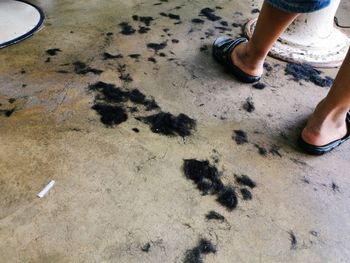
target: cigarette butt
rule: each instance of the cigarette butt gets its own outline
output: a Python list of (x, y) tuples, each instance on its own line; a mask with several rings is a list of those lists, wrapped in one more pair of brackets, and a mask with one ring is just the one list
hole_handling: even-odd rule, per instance
[(49, 190), (54, 186), (55, 182), (54, 180), (51, 180), (45, 187), (42, 191), (37, 194), (37, 197), (42, 198), (46, 195)]

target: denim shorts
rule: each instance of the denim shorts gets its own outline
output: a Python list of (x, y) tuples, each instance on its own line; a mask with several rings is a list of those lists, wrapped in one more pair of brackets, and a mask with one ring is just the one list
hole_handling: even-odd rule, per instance
[(317, 11), (326, 7), (330, 4), (331, 0), (266, 0), (269, 4), (277, 8), (287, 12), (298, 13), (308, 13), (312, 12)]

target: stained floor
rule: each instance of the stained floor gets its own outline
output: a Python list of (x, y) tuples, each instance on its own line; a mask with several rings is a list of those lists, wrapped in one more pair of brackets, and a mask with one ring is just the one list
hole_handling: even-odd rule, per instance
[[(318, 101), (326, 95), (329, 90), (304, 81), (295, 81), (285, 73), (286, 63), (268, 57), (269, 70), (261, 81), (267, 87), (259, 89), (238, 82), (224, 71), (211, 57), (210, 46), (216, 36), (227, 34), (238, 36), (244, 23), (258, 14), (251, 10), (260, 7), (261, 2), (243, 1), (137, 1), (81, 1), (64, 0), (60, 1), (33, 1), (44, 9), (47, 16), (46, 27), (30, 39), (0, 51), (0, 262), (184, 262), (187, 255), (194, 252), (201, 239), (206, 239), (216, 247), (215, 251), (202, 249), (199, 256), (206, 262), (350, 262), (350, 212), (349, 143), (325, 156), (313, 157), (301, 153), (295, 145), (299, 132)], [(237, 207), (229, 210), (218, 201), (218, 193), (204, 195), (197, 185), (184, 174), (184, 160), (208, 161), (210, 169), (216, 169), (225, 188), (231, 187), (237, 194)], [(180, 131), (189, 130), (191, 134), (164, 135), (142, 118), (168, 111), (174, 119), (181, 113), (196, 121), (196, 126), (176, 126)], [(343, 25), (349, 25), (349, 4), (344, 2), (338, 18)], [(52, 179), (57, 183), (43, 199), (35, 196)], [(110, 97), (100, 89), (88, 88), (101, 81), (115, 92)], [(245, 175), (256, 183), (256, 187), (242, 186), (236, 178)], [(324, 70), (323, 76), (335, 77), (336, 69)], [(209, 211), (216, 211), (218, 220), (207, 219)], [(108, 118), (110, 111), (119, 113), (117, 120)], [(131, 99), (130, 95), (135, 88), (142, 94)], [(205, 8), (204, 12), (208, 17), (198, 15)], [(148, 107), (153, 102), (160, 107)]]

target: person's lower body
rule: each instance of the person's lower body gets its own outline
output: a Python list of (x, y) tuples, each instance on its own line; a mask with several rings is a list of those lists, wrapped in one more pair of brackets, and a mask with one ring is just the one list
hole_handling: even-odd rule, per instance
[[(263, 64), (266, 57), (273, 45), (284, 31), (294, 20), (300, 13), (317, 11), (329, 5), (330, 0), (266, 0), (264, 3), (260, 13), (253, 36), (249, 41), (230, 42), (226, 39), (224, 45), (228, 47), (222, 50), (230, 53), (226, 55), (226, 65), (229, 64), (231, 69), (238, 68), (240, 75), (245, 74), (248, 76), (255, 76), (257, 80), (263, 73)], [(349, 130), (347, 122), (347, 114), (350, 108), (350, 50), (328, 95), (317, 107), (310, 119), (307, 125), (302, 132), (301, 138), (306, 144), (317, 147), (326, 145), (343, 138), (348, 134)], [(213, 42), (214, 56), (223, 55), (216, 51), (220, 48), (220, 43)]]

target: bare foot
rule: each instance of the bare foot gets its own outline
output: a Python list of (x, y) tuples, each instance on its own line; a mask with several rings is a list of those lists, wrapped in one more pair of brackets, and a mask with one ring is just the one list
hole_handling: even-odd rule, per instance
[(330, 108), (324, 100), (317, 106), (315, 111), (309, 120), (301, 135), (304, 141), (312, 145), (319, 146), (323, 146), (333, 141), (343, 138), (348, 132), (348, 128), (346, 122), (346, 118), (347, 110), (338, 110), (334, 109), (328, 111), (327, 108)]
[(231, 54), (231, 59), (233, 64), (239, 68), (244, 72), (252, 76), (261, 76), (263, 73), (263, 67), (264, 59), (257, 59), (255, 55), (250, 52), (249, 42), (245, 42), (240, 44), (235, 48)]

